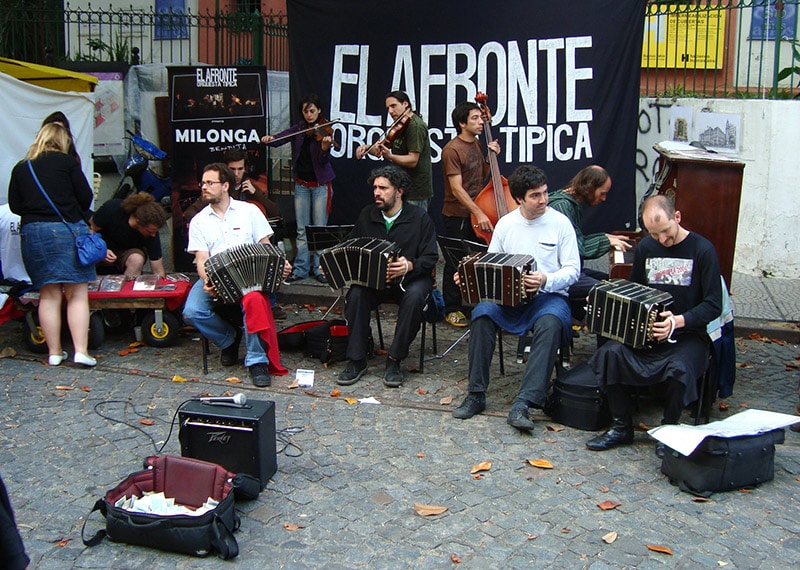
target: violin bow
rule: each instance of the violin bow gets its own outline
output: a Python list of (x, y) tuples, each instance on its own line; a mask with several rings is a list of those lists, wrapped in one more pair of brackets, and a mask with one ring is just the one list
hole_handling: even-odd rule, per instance
[(375, 146), (382, 143), (386, 138), (386, 135), (408, 114), (413, 115), (413, 110), (409, 107), (385, 130), (382, 137), (378, 140), (372, 143), (366, 150), (364, 154), (361, 158), (365, 158)]
[(338, 119), (330, 121), (301, 130), (291, 134), (285, 135), (284, 136), (272, 139), (269, 144), (290, 138), (295, 136), (301, 134), (315, 130), (319, 128), (342, 122)]

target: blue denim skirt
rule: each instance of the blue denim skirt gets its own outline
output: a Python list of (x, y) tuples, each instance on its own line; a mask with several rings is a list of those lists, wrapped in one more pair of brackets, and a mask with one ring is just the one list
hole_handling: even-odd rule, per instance
[(84, 283), (94, 281), (96, 277), (94, 265), (86, 267), (79, 264), (75, 242), (75, 236), (89, 234), (89, 228), (85, 222), (71, 223), (69, 228), (64, 223), (60, 222), (38, 222), (23, 224), (20, 229), (22, 258), (33, 285), (38, 289), (43, 285), (54, 283)]

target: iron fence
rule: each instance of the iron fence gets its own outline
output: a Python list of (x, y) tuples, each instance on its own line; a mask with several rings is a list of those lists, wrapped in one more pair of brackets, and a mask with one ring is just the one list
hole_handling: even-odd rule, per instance
[[(9, 7), (0, 12), (0, 56), (57, 66), (60, 61), (123, 61), (129, 63), (206, 63), (214, 65), (254, 64), (277, 70), (288, 70), (287, 22), (284, 14), (224, 12), (198, 14), (169, 12), (165, 13), (132, 8), (106, 9), (61, 7), (60, 0), (33, 0), (10, 0)], [(640, 92), (642, 96), (670, 96), (788, 98), (800, 94), (800, 45), (797, 25), (800, 0), (649, 0), (647, 11), (643, 44)]]
[(147, 63), (166, 63), (226, 65), (263, 65), (272, 70), (288, 71), (288, 29), (285, 14), (267, 13), (222, 12), (195, 14), (189, 12), (156, 12), (152, 9), (124, 8), (73, 8), (67, 3), (65, 7), (47, 6), (45, 1), (33, 7), (21, 0), (11, 0), (14, 4), (0, 13), (0, 55), (20, 60), (51, 65), (66, 61), (121, 62), (132, 64)]

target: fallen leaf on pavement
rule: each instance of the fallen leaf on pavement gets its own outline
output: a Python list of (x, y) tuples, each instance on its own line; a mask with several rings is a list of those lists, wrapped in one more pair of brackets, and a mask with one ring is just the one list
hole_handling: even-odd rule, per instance
[(621, 503), (614, 501), (610, 500), (606, 500), (597, 504), (597, 506), (603, 510), (610, 510), (614, 509), (619, 506), (621, 506)]
[(153, 420), (144, 418), (139, 420), (139, 423), (143, 425), (150, 426), (154, 425), (155, 422)]
[(487, 471), (491, 469), (492, 465), (491, 461), (486, 461), (477, 464), (472, 467), (470, 473), (473, 474), (483, 471)]
[(132, 351), (129, 349), (122, 349), (124, 350), (119, 351), (118, 355), (121, 356), (127, 356)]
[(775, 338), (770, 338), (769, 340), (773, 343), (783, 346), (787, 343), (786, 342)]
[(343, 398), (346, 403), (350, 405), (353, 405), (358, 403), (358, 400), (354, 398), (348, 397), (344, 398)]
[(422, 395), (427, 395), (428, 393), (429, 392), (421, 388), (419, 388), (418, 387), (417, 392)]
[(691, 498), (693, 502), (707, 502), (710, 500), (706, 497), (695, 496)]
[(739, 364), (740, 369), (741, 368), (751, 368), (751, 366), (750, 364), (746, 362), (743, 362)]
[(482, 479), (484, 477), (479, 473), (473, 475), (473, 479), (478, 480)]
[(174, 375), (172, 378), (172, 382), (177, 382), (179, 383), (188, 381), (183, 377), (179, 375)]
[(315, 397), (319, 397), (319, 396), (316, 392), (307, 390), (303, 393), (309, 396)]
[(304, 526), (298, 525), (294, 523), (284, 522), (283, 527), (288, 531), (294, 531), (305, 528)]
[(571, 529), (567, 528), (569, 527), (564, 527), (559, 531), (562, 533), (567, 533), (571, 532)]
[(538, 535), (528, 534), (526, 536), (528, 541), (529, 540), (534, 540), (538, 538)]
[(57, 390), (73, 390), (74, 388), (75, 387), (63, 385), (56, 385), (55, 388)]
[(64, 547), (73, 539), (69, 538), (65, 538), (57, 541), (55, 541), (55, 544), (60, 547)]
[(559, 432), (565, 429), (563, 426), (560, 426), (546, 425), (546, 429), (549, 431)]
[(414, 503), (414, 510), (418, 515), (423, 516), (431, 516), (441, 514), (447, 511), (449, 508), (442, 506), (428, 505), (420, 503)]
[(145, 343), (141, 341), (134, 341), (128, 345), (128, 348), (134, 349), (137, 348), (144, 346), (145, 346)]
[(529, 459), (525, 461), (530, 465), (542, 469), (553, 469), (553, 464), (547, 460), (541, 459), (537, 459), (533, 460)]
[(646, 547), (650, 550), (663, 553), (670, 555), (673, 555), (673, 553), (669, 547), (658, 545), (646, 545)]
[(376, 354), (374, 355), (384, 355), (388, 354), (388, 351), (384, 349), (375, 349), (374, 353)]
[(602, 539), (605, 543), (610, 544), (614, 542), (618, 537), (618, 533), (615, 531), (611, 531), (603, 536)]
[(237, 377), (230, 377), (226, 379), (226, 382), (231, 383), (242, 383), (242, 380)]
[(604, 486), (600, 488), (599, 491), (605, 493), (609, 492), (610, 489), (606, 486)]
[(298, 388), (299, 386), (296, 377), (288, 387), (290, 389)]
[(4, 347), (0, 353), (0, 358), (7, 358), (16, 356), (17, 352), (16, 351), (13, 347)]
[(748, 404), (743, 402), (743, 403), (740, 404), (740, 407), (745, 408), (749, 407), (748, 406)]
[(450, 557), (452, 562), (458, 564), (462, 562), (462, 559), (455, 554), (454, 552)]
[(330, 396), (333, 397), (339, 397), (341, 394), (339, 389), (337, 388), (335, 388), (331, 391)]
[(720, 402), (718, 406), (719, 410), (721, 411), (725, 411), (729, 409), (730, 408), (729, 404), (722, 402)]
[(453, 402), (453, 398), (448, 396), (440, 399), (439, 403), (441, 404), (439, 405), (448, 405), (452, 403)]
[(419, 458), (424, 458), (426, 454), (421, 452), (417, 454), (418, 459)]
[(87, 386), (81, 386), (80, 389), (81, 390), (88, 393), (91, 392), (91, 388)]

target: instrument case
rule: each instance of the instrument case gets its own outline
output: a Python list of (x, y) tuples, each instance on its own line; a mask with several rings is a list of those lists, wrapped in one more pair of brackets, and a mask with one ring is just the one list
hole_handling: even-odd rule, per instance
[(564, 374), (559, 374), (554, 381), (551, 393), (545, 410), (553, 420), (564, 425), (578, 429), (592, 431), (603, 429), (611, 424), (611, 416), (606, 397), (593, 370), (584, 362), (569, 370)]
[(713, 492), (737, 490), (742, 488), (753, 487), (774, 479), (774, 460), (775, 444), (784, 443), (785, 432), (782, 428), (755, 435), (732, 437), (728, 438), (713, 436), (706, 437), (690, 456), (685, 456), (668, 447), (662, 461), (661, 472), (684, 491), (699, 496), (710, 496)]

